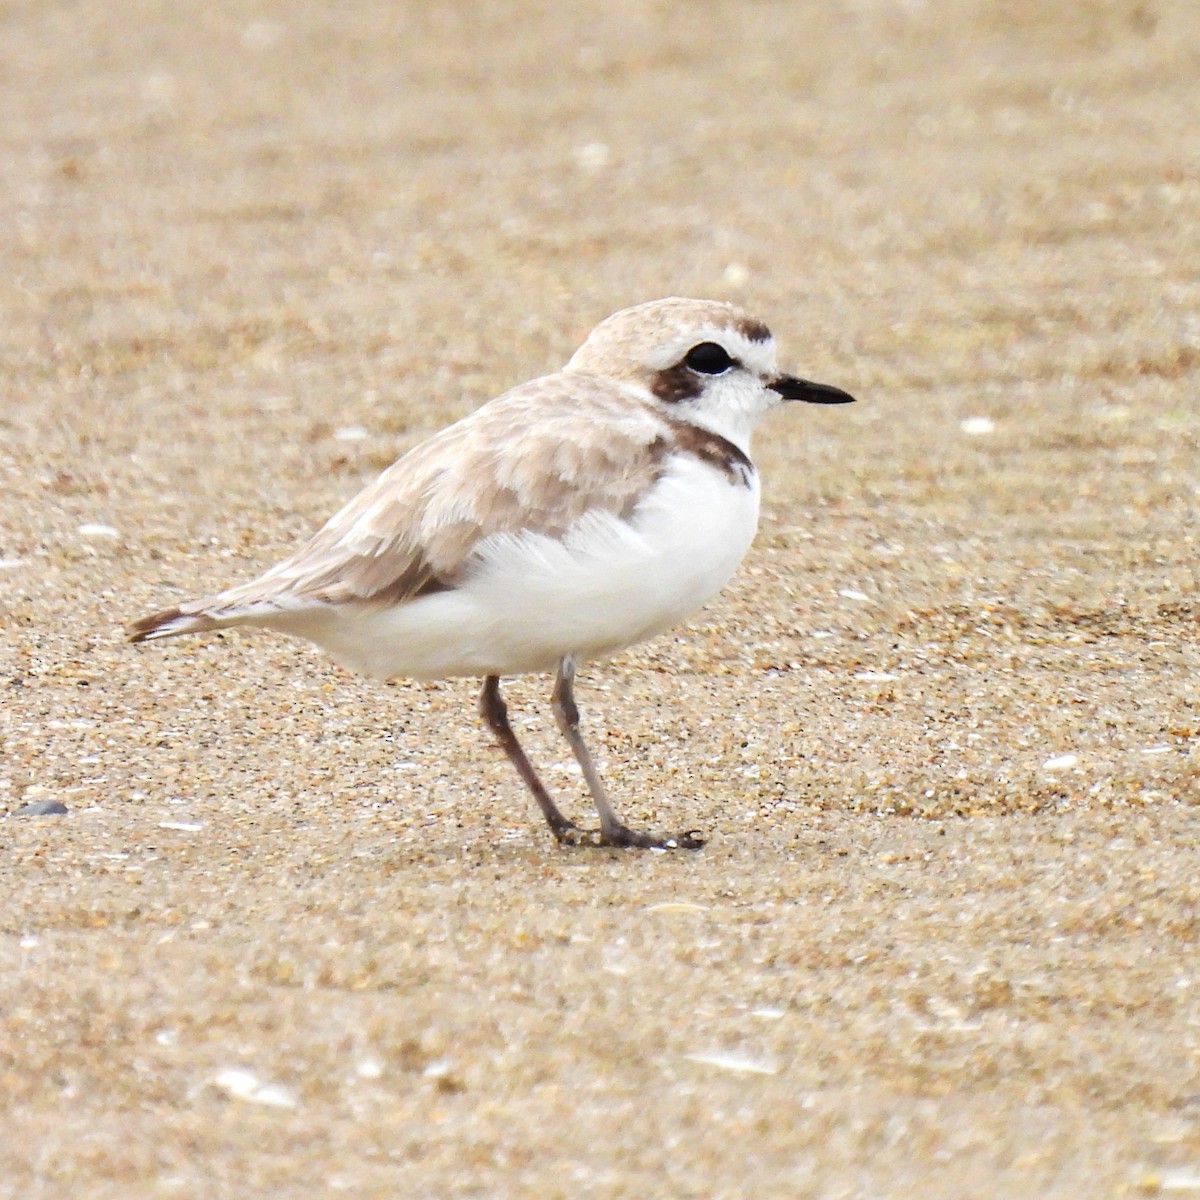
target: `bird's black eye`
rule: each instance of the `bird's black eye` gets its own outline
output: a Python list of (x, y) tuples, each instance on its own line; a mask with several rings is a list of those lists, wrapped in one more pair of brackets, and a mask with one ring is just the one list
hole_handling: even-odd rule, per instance
[(683, 361), (688, 368), (700, 373), (714, 375), (723, 373), (734, 365), (733, 360), (723, 347), (713, 342), (703, 342), (689, 350)]

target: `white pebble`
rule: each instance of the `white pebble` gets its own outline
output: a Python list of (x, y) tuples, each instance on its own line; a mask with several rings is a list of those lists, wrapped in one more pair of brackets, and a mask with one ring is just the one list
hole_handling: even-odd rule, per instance
[(350, 442), (366, 440), (369, 436), (369, 431), (361, 425), (349, 425), (335, 429), (332, 436), (335, 440), (343, 442)]
[(254, 51), (266, 51), (276, 46), (281, 40), (283, 33), (283, 28), (279, 24), (269, 21), (255, 21), (245, 27), (240, 38), (242, 46), (246, 49)]
[(754, 1018), (766, 1021), (774, 1021), (782, 1019), (786, 1014), (784, 1009), (775, 1007), (760, 1007), (750, 1011), (749, 1015)]
[(1071, 754), (1065, 754), (1048, 758), (1043, 764), (1043, 769), (1049, 771), (1067, 770), (1076, 766), (1079, 761), (1078, 756)]
[(151, 73), (143, 78), (140, 88), (142, 99), (152, 105), (169, 105), (176, 97), (178, 89), (175, 78), (167, 72), (157, 71)]
[(609, 145), (599, 142), (591, 142), (575, 148), (574, 155), (577, 166), (583, 169), (597, 171), (602, 169), (610, 163), (611, 153)]
[(298, 1102), (293, 1092), (285, 1086), (278, 1084), (268, 1084), (259, 1088), (249, 1096), (245, 1097), (248, 1101), (270, 1107), (293, 1109), (297, 1107)]
[(1156, 1181), (1158, 1190), (1162, 1192), (1183, 1192), (1200, 1193), (1200, 1170), (1193, 1168), (1181, 1167), (1163, 1170), (1159, 1175)]
[(278, 1084), (262, 1084), (253, 1072), (243, 1068), (228, 1068), (219, 1072), (212, 1081), (232, 1098), (271, 1107), (284, 1108), (296, 1108), (297, 1101), (290, 1089)]
[(242, 1068), (227, 1068), (217, 1073), (213, 1081), (216, 1085), (231, 1095), (241, 1098), (257, 1089), (259, 1085), (258, 1077), (254, 1073)]
[(730, 262), (724, 269), (722, 276), (723, 282), (730, 286), (737, 287), (743, 286), (749, 281), (751, 273), (749, 269), (745, 264), (738, 262)]
[(91, 538), (105, 538), (114, 539), (120, 536), (119, 530), (115, 527), (107, 524), (97, 523), (84, 523), (78, 527), (77, 531), (80, 536)]
[(960, 424), (961, 431), (970, 436), (981, 436), (993, 433), (996, 427), (995, 423), (992, 419), (982, 416), (974, 416), (961, 419)]

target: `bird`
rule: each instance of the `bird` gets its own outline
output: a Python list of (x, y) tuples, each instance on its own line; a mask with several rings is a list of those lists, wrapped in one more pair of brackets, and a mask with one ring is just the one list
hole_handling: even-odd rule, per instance
[[(665, 834), (631, 829), (617, 814), (583, 737), (574, 693), (577, 669), (670, 629), (715, 595), (735, 572), (757, 532), (760, 477), (750, 457), (750, 434), (761, 417), (785, 403), (846, 404), (855, 397), (836, 387), (778, 371), (775, 340), (766, 324), (729, 302), (671, 297), (624, 308), (599, 322), (561, 370), (515, 386), (407, 451), (289, 556), (254, 579), (139, 619), (127, 630), (133, 643), (240, 626), (273, 630), (314, 642), (352, 672), (381, 680), (481, 677), (480, 716), (534, 798), (556, 842), (570, 846), (698, 849), (706, 840), (699, 830)], [(562, 813), (517, 740), (500, 687), (502, 676), (555, 672), (551, 702), (556, 722), (581, 770), (599, 821), (598, 828), (582, 828)]]

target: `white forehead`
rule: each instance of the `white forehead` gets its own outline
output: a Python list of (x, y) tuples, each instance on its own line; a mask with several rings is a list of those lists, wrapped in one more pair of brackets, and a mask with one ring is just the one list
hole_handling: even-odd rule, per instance
[(707, 322), (683, 330), (654, 346), (644, 363), (653, 370), (663, 370), (678, 364), (694, 346), (709, 342), (721, 345), (731, 357), (752, 372), (759, 374), (773, 374), (776, 369), (776, 349), (773, 337), (752, 339), (739, 329), (724, 323)]
[(632, 368), (657, 372), (677, 365), (695, 345), (714, 341), (752, 372), (763, 374), (775, 372), (775, 343), (766, 326), (735, 306), (726, 302), (672, 297), (618, 311), (597, 325), (570, 361), (568, 369), (623, 373)]

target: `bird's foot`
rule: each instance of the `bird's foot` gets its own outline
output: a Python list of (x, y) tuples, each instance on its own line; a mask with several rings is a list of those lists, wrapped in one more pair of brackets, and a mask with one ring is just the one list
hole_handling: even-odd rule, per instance
[(696, 830), (667, 834), (647, 834), (630, 829), (620, 823), (607, 830), (585, 830), (569, 823), (563, 828), (554, 830), (555, 836), (561, 845), (591, 847), (640, 848), (666, 850), (685, 849), (694, 850), (704, 846), (705, 838)]

